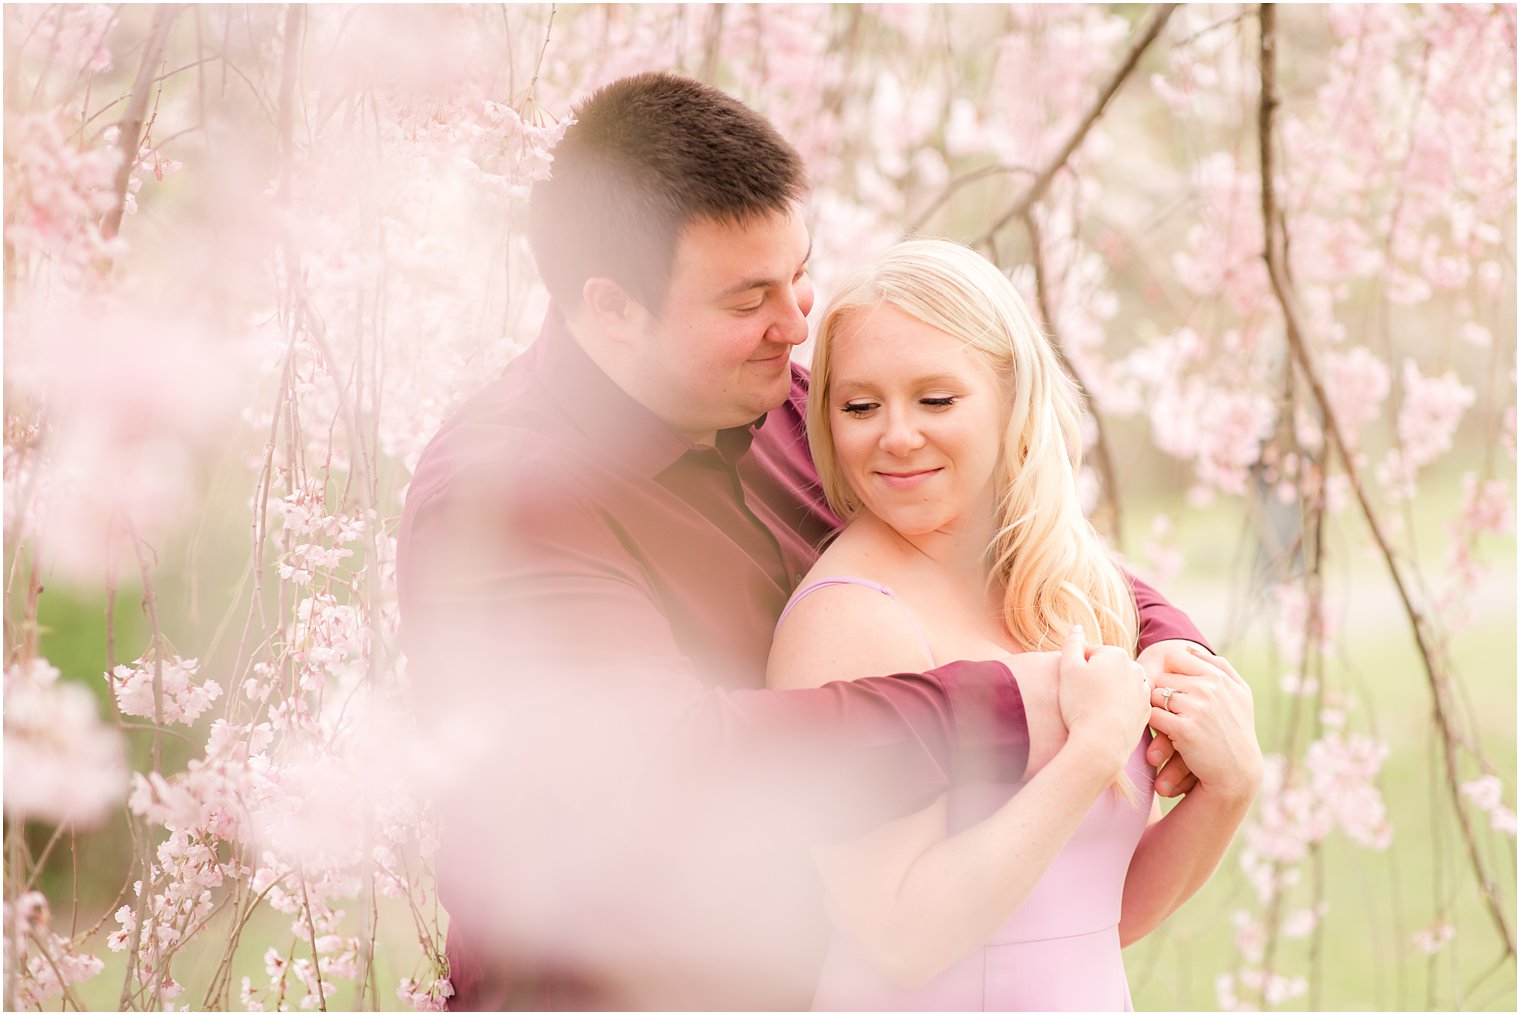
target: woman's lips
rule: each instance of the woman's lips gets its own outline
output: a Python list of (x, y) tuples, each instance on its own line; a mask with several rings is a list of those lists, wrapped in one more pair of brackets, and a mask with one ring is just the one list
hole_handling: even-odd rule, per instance
[(899, 490), (908, 490), (918, 487), (942, 471), (939, 467), (934, 469), (888, 472), (878, 470), (877, 475), (891, 488)]

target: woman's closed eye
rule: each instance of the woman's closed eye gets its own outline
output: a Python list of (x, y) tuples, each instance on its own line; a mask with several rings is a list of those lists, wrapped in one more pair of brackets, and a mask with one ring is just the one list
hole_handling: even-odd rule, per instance
[(947, 408), (955, 404), (958, 400), (956, 396), (933, 396), (919, 399), (920, 404), (937, 409)]
[(868, 401), (853, 401), (845, 404), (841, 407), (841, 411), (847, 414), (858, 417), (866, 415), (878, 408), (879, 408), (879, 403)]

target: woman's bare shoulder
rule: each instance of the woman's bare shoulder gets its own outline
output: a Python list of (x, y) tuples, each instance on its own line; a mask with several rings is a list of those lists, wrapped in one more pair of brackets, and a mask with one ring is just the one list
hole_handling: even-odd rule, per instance
[(874, 587), (855, 584), (832, 584), (814, 591), (797, 601), (777, 630), (768, 665), (767, 684), (774, 688), (815, 687), (833, 681), (906, 672), (920, 672), (934, 666), (910, 611), (900, 601)]
[(851, 539), (848, 529), (823, 554), (798, 588), (820, 585), (794, 601), (777, 629), (768, 664), (767, 683), (772, 688), (814, 687), (833, 681), (906, 672), (919, 672), (934, 665), (910, 609), (889, 592), (893, 572), (871, 553), (869, 540)]

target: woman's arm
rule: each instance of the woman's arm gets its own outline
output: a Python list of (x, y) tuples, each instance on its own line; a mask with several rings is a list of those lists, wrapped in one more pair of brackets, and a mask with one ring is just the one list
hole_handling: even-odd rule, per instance
[(1147, 828), (1131, 862), (1126, 879), (1120, 927), (1121, 944), (1127, 945), (1149, 933), (1197, 891), (1214, 871), (1250, 807), (1262, 779), (1262, 759), (1255, 732), (1251, 691), (1226, 660), (1199, 651), (1170, 653), (1165, 674), (1155, 680), (1151, 725), (1170, 736), (1180, 752), (1185, 751), (1198, 782), (1170, 812)]
[[(947, 803), (943, 797), (926, 810), (883, 826), (852, 842), (815, 849), (815, 859), (842, 926), (886, 975), (904, 987), (918, 986), (984, 943), (1024, 899), (1125, 762), (1148, 712), (1146, 690), (1137, 667), (1119, 650), (1103, 649), (1085, 661), (1079, 635), (1062, 652), (1059, 710), (1055, 692), (1056, 660), (1048, 654), (1014, 659), (1026, 705), (1045, 714), (1030, 714), (1031, 759), (1044, 755), (1050, 759), (1011, 800), (981, 822), (953, 836), (946, 836)], [(824, 589), (798, 604), (779, 632), (768, 675), (772, 686), (793, 686), (839, 672), (859, 677), (859, 659), (866, 659), (866, 673), (914, 665), (911, 653), (924, 654), (911, 630), (903, 632), (902, 605), (867, 589)], [(1057, 749), (1048, 743), (1059, 738), (1063, 712), (1071, 730)], [(1037, 683), (1046, 693), (1029, 693)]]
[(916, 988), (985, 943), (1025, 899), (1122, 766), (1123, 758), (1102, 735), (1077, 732), (1029, 782), (991, 816), (954, 836), (944, 837), (946, 810), (943, 798), (931, 809), (848, 845), (815, 850), (819, 868), (845, 929), (892, 980), (905, 988)]

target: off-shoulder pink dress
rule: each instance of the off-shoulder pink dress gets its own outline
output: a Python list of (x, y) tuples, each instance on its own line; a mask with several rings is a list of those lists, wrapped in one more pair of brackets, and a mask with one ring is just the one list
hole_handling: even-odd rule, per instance
[[(1133, 1010), (1120, 950), (1118, 929), (1124, 883), (1130, 861), (1147, 824), (1153, 795), (1154, 771), (1144, 757), (1152, 735), (1146, 730), (1128, 761), (1125, 769), (1136, 791), (1134, 804), (1110, 790), (1102, 794), (1017, 911), (979, 950), (950, 967), (921, 988), (910, 990), (893, 985), (845, 935), (835, 930), (814, 997), (813, 1010), (938, 1011), (1005, 1010), (1080, 1011)], [(1019, 788), (1005, 784), (977, 783), (952, 789), (949, 804), (949, 833), (956, 834), (989, 816)], [(782, 621), (799, 600), (820, 588), (843, 584), (864, 586), (896, 599), (890, 588), (860, 577), (842, 576), (816, 581), (797, 590), (781, 616)], [(920, 629), (919, 633), (932, 660), (933, 652)], [(909, 611), (903, 618), (917, 628)]]
[[(1137, 791), (1134, 805), (1110, 791), (1100, 797), (1022, 905), (978, 951), (950, 967), (918, 990), (906, 990), (892, 984), (837, 930), (834, 935), (813, 1000), (814, 1010), (1133, 1010), (1121, 955), (1118, 928), (1123, 888), (1128, 865), (1148, 820), (1154, 772), (1144, 757), (1151, 736), (1147, 731), (1125, 768)], [(1008, 785), (981, 783), (952, 790), (950, 801), (950, 832), (957, 832), (988, 816), (1010, 796)]]

